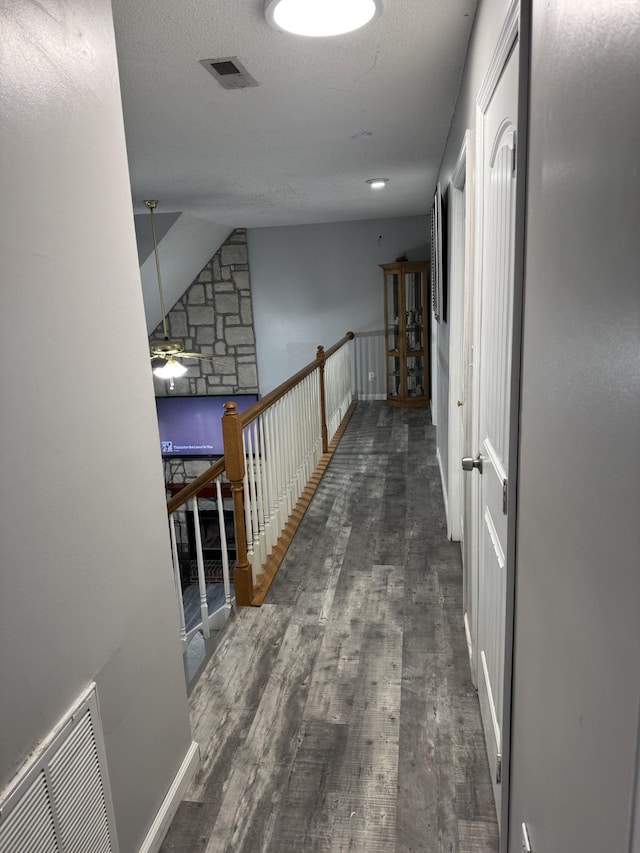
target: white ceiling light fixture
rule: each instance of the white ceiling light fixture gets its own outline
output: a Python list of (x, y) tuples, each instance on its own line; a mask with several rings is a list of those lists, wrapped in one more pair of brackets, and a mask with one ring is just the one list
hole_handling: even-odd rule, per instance
[(374, 178), (366, 180), (366, 184), (370, 186), (371, 189), (381, 189), (385, 187), (389, 182), (389, 178)]
[(354, 31), (370, 23), (382, 14), (382, 0), (265, 0), (265, 15), (269, 24), (276, 29), (303, 36), (314, 37), (334, 36)]
[(187, 368), (183, 365), (176, 361), (174, 357), (170, 356), (164, 365), (157, 367), (153, 370), (154, 374), (160, 378), (170, 380), (181, 377), (187, 372)]

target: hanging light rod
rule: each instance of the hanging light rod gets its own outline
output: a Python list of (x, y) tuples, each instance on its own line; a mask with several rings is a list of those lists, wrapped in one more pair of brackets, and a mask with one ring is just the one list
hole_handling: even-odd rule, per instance
[(359, 29), (377, 19), (382, 13), (382, 0), (265, 0), (265, 15), (268, 22), (273, 28), (298, 35), (313, 37), (323, 37), (339, 35)]
[(152, 356), (163, 358), (163, 363), (155, 367), (153, 372), (158, 378), (170, 380), (170, 390), (174, 389), (174, 379), (182, 376), (187, 372), (187, 368), (175, 359), (174, 355), (183, 350), (181, 342), (169, 340), (168, 329), (165, 307), (159, 259), (157, 235), (155, 221), (155, 211), (159, 200), (151, 199), (143, 201), (150, 212), (151, 228), (162, 317), (164, 341), (162, 343), (156, 342), (152, 349)]
[(165, 339), (168, 339), (168, 334), (164, 299), (159, 261), (158, 246), (155, 222), (155, 210), (158, 204), (158, 199), (144, 200), (146, 207), (150, 210), (151, 228), (156, 267), (158, 285), (161, 310), (162, 314), (163, 332)]

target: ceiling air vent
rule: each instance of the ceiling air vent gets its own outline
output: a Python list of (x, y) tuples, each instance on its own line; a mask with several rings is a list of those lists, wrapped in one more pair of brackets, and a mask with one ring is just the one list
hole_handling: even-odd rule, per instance
[(200, 64), (204, 66), (220, 84), (224, 89), (240, 89), (250, 87), (254, 87), (258, 85), (257, 81), (253, 78), (248, 73), (236, 56), (217, 59), (208, 59), (200, 60)]

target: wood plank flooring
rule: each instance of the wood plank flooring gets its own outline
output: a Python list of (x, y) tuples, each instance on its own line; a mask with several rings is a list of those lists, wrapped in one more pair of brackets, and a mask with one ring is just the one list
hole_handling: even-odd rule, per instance
[(471, 684), (462, 616), (462, 575), (459, 544), (447, 542), (439, 474), (428, 410), (391, 409), (381, 402), (359, 404), (262, 607), (242, 609), (232, 617), (190, 698), (193, 733), (201, 748), (201, 764), (161, 849), (186, 853), (284, 853), (356, 851), (380, 853), (493, 853), (498, 850), (498, 834), (476, 692)]

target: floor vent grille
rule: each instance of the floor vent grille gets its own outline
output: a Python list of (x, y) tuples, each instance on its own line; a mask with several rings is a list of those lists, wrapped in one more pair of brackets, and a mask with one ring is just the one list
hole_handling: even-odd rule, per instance
[(0, 798), (0, 852), (8, 853), (118, 853), (102, 733), (95, 690), (92, 686), (40, 747)]

